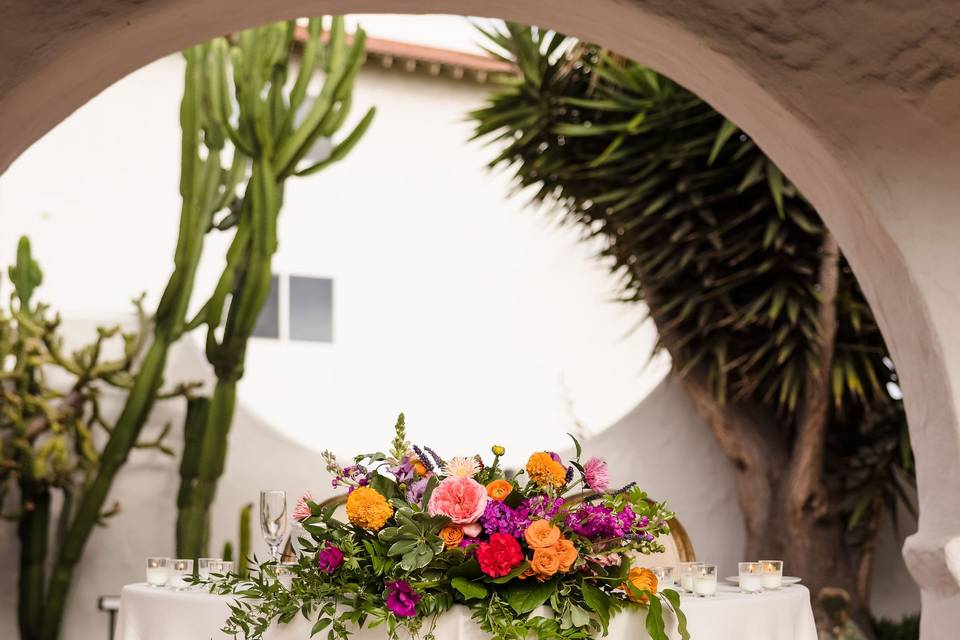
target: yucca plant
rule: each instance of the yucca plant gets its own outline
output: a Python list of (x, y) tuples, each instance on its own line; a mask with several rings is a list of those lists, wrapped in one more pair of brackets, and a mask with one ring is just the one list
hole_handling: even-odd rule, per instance
[[(850, 269), (813, 208), (746, 134), (697, 96), (646, 67), (605, 50), (547, 31), (510, 24), (485, 32), (493, 53), (517, 65), (518, 76), (506, 77), (487, 105), (472, 113), (478, 138), (487, 140), (498, 152), (490, 166), (511, 166), (516, 183), (538, 200), (559, 204), (563, 221), (605, 241), (602, 256), (622, 283), (623, 301), (645, 304), (674, 363), (675, 373), (724, 454), (733, 462), (747, 533), (746, 557), (784, 557), (790, 572), (802, 575), (811, 587), (840, 586), (853, 594), (863, 623), (873, 544), (880, 513), (893, 511), (913, 476), (903, 408), (897, 398), (896, 375), (878, 327)], [(867, 444), (877, 445), (873, 456), (864, 455)]]

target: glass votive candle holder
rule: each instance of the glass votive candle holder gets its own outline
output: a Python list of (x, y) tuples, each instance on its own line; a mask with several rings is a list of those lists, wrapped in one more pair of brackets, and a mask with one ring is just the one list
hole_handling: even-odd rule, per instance
[(739, 576), (739, 587), (741, 592), (746, 593), (757, 593), (762, 592), (764, 588), (763, 579), (763, 565), (759, 562), (738, 562)]
[(208, 580), (211, 573), (222, 573), (222, 559), (218, 558), (199, 558), (197, 562), (198, 578), (202, 580)]
[(290, 565), (280, 564), (273, 568), (275, 578), (284, 588), (288, 589), (291, 587), (293, 578), (293, 573)]
[(650, 570), (657, 578), (658, 582), (658, 590), (666, 588), (672, 588), (675, 584), (674, 572), (674, 567), (667, 566), (651, 567)]
[(783, 561), (779, 560), (759, 560), (762, 567), (762, 580), (764, 589), (771, 590), (776, 590), (781, 588), (782, 584)]
[(170, 562), (169, 558), (163, 557), (146, 558), (146, 578), (147, 584), (153, 587), (162, 587), (167, 585), (170, 575)]
[(174, 559), (169, 562), (171, 562), (171, 573), (169, 582), (169, 586), (177, 590), (185, 590), (190, 588), (190, 584), (187, 579), (193, 576), (194, 561), (191, 559)]
[(717, 566), (709, 564), (698, 564), (693, 567), (693, 592), (695, 596), (702, 597), (711, 597), (715, 595), (717, 590)]
[(232, 561), (222, 561), (220, 564), (220, 571), (215, 571), (212, 573), (218, 573), (224, 576), (233, 572), (234, 571), (235, 563)]
[(681, 562), (677, 568), (677, 579), (679, 580), (681, 589), (689, 593), (693, 593), (693, 568), (701, 563), (691, 562)]

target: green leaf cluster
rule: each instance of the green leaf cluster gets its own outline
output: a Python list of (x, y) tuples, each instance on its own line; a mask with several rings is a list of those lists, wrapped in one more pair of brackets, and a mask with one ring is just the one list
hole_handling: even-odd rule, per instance
[[(747, 134), (694, 94), (645, 66), (599, 47), (541, 29), (508, 23), (503, 29), (485, 31), (491, 50), (520, 69), (518, 75), (504, 78), (485, 106), (470, 113), (477, 137), (497, 150), (490, 167), (509, 168), (517, 186), (535, 202), (558, 205), (560, 220), (603, 246), (600, 256), (619, 282), (623, 302), (645, 304), (660, 333), (660, 348), (668, 349), (678, 375), (701, 378), (720, 404), (747, 407), (788, 442), (799, 419), (806, 384), (820, 372), (819, 271), (826, 232), (814, 208)], [(913, 467), (896, 372), (874, 317), (848, 264), (841, 256), (835, 305), (837, 325), (829, 373), (831, 410), (827, 462), (831, 485), (856, 498), (843, 506), (853, 530), (875, 521), (879, 505), (911, 505), (904, 499), (913, 482)], [(859, 532), (869, 538), (876, 525)]]

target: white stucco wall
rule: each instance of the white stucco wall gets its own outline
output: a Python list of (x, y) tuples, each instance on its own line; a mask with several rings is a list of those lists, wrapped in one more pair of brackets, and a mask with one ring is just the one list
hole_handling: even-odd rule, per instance
[[(390, 429), (398, 412), (405, 411), (415, 433), (434, 446), (486, 449), (497, 430), (510, 429), (513, 452), (561, 445), (576, 418), (595, 431), (604, 428), (632, 408), (666, 371), (667, 359), (646, 362), (656, 334), (648, 322), (635, 331), (643, 310), (614, 303), (615, 282), (593, 256), (599, 247), (580, 243), (575, 229), (557, 228), (547, 214), (525, 209), (526, 197), (508, 198), (509, 178), (484, 170), (494, 150), (466, 142), (471, 132), (464, 115), (482, 102), (490, 86), (368, 67), (360, 77), (354, 107), (357, 118), (372, 104), (379, 112), (368, 134), (348, 159), (320, 175), (288, 183), (275, 266), (278, 273), (327, 277), (334, 279), (334, 343), (251, 341), (240, 401), (281, 431), (311, 447), (347, 453)], [(0, 265), (12, 260), (18, 234), (29, 234), (46, 275), (42, 296), (68, 315), (93, 316), (128, 312), (130, 298), (146, 288), (148, 309), (156, 302), (170, 269), (178, 216), (179, 133), (177, 112), (182, 83), (182, 61), (170, 56), (125, 78), (68, 119), (22, 156), (0, 180)], [(199, 306), (219, 275), (229, 234), (214, 233), (208, 240), (193, 307)]]

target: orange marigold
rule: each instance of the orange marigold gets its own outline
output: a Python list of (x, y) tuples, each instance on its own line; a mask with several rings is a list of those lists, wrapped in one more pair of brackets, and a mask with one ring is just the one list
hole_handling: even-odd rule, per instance
[(350, 493), (346, 503), (346, 512), (350, 522), (361, 528), (373, 531), (379, 531), (393, 515), (393, 508), (389, 503), (386, 498), (374, 489), (369, 487), (360, 487)]
[(533, 482), (541, 486), (547, 486), (562, 487), (566, 482), (566, 471), (562, 464), (556, 461), (546, 452), (537, 452), (530, 456), (527, 463), (526, 468), (527, 473)]
[[(657, 593), (658, 583), (657, 576), (650, 570), (646, 568), (636, 567), (630, 569), (627, 580), (631, 585), (637, 589), (655, 594)], [(620, 588), (625, 592), (628, 598), (633, 602), (646, 604), (649, 600), (646, 595), (640, 596), (636, 596), (631, 589), (628, 588), (627, 583), (623, 583)]]
[(513, 485), (508, 481), (503, 479), (499, 479), (493, 481), (486, 485), (487, 494), (492, 499), (496, 501), (502, 501), (506, 499), (513, 490)]

